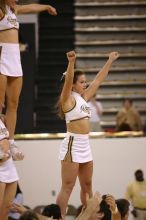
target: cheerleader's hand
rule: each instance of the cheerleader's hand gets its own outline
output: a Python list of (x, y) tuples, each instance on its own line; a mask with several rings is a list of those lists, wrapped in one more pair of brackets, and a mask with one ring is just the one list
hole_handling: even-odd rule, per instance
[(109, 60), (113, 62), (119, 58), (120, 54), (117, 52), (111, 52), (109, 55)]
[(67, 54), (68, 61), (72, 62), (70, 61), (75, 61), (76, 57), (76, 55), (75, 51), (71, 51), (67, 53)]
[(109, 206), (112, 213), (114, 214), (118, 213), (117, 204), (116, 206), (115, 198), (111, 195), (107, 194), (109, 195), (106, 195), (106, 199), (105, 200), (106, 202)]
[(13, 203), (10, 209), (11, 209), (12, 212), (16, 212), (22, 214), (28, 210), (28, 209), (23, 206), (24, 205)]
[(102, 200), (101, 194), (98, 192), (96, 192), (93, 197), (89, 198), (88, 193), (86, 197), (87, 207), (86, 208), (92, 212), (96, 212), (99, 211), (100, 207), (100, 204)]
[(51, 15), (56, 16), (57, 14), (57, 12), (55, 8), (49, 5), (48, 8), (48, 13)]

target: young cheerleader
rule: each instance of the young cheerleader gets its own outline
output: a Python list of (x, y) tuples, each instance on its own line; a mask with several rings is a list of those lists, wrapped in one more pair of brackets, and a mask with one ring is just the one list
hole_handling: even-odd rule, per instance
[(68, 64), (67, 70), (65, 76), (65, 81), (61, 93), (59, 101), (59, 113), (60, 117), (66, 119), (67, 132), (66, 136), (61, 145), (59, 157), (61, 161), (62, 171), (61, 169), (62, 183), (62, 187), (57, 199), (57, 203), (61, 207), (62, 218), (64, 218), (66, 211), (67, 204), (71, 193), (76, 181), (77, 175), (79, 178), (81, 189), (81, 201), (85, 206), (86, 200), (86, 192), (92, 197), (92, 184), (93, 162), (92, 155), (89, 142), (89, 138), (90, 124), (89, 120), (90, 116), (90, 109), (87, 102), (93, 97), (99, 87), (107, 75), (112, 64), (119, 56), (119, 52), (114, 52), (110, 53), (107, 61), (88, 88), (87, 87), (86, 79), (85, 74), (81, 71), (74, 71), (74, 68), (76, 57), (75, 51), (67, 52)]
[(21, 92), (22, 86), (22, 74), (23, 76), (20, 58), (19, 40), (18, 38), (19, 24), (17, 18), (17, 14), (34, 13), (38, 13), (43, 11), (47, 11), (50, 15), (57, 15), (56, 9), (49, 5), (34, 4), (24, 5), (20, 5), (16, 4), (16, 0), (0, 0), (0, 113), (2, 112), (2, 108), (4, 104), (5, 100), (5, 94), (7, 102), (6, 107), (6, 126), (9, 132), (10, 149), (14, 160), (20, 160), (24, 158), (22, 154), (17, 147), (14, 141), (14, 136), (17, 118), (17, 110), (19, 101), (19, 97)]

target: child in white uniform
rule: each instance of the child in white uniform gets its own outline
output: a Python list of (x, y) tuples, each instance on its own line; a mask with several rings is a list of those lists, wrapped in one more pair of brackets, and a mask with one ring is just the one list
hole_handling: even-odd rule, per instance
[(0, 120), (0, 218), (3, 219), (7, 219), (8, 209), (10, 206), (14, 198), (16, 191), (17, 182), (19, 178), (13, 161), (10, 153), (9, 142), (7, 138), (9, 137), (9, 133), (1, 119)]
[(14, 136), (17, 118), (17, 110), (19, 101), (19, 97), (21, 92), (22, 86), (22, 80), (23, 82), (22, 75), (23, 75), (22, 70), (20, 56), (19, 40), (18, 38), (19, 24), (17, 20), (17, 14), (38, 13), (44, 11), (48, 11), (49, 14), (53, 15), (57, 15), (56, 9), (49, 5), (33, 4), (24, 5), (20, 5), (16, 4), (16, 1), (12, 0), (1, 0), (0, 3), (0, 113), (2, 112), (2, 108), (4, 104), (6, 95), (7, 106), (6, 104), (6, 120), (7, 128), (9, 132), (9, 139), (11, 151), (14, 160), (22, 160), (24, 156), (17, 147), (14, 141)]

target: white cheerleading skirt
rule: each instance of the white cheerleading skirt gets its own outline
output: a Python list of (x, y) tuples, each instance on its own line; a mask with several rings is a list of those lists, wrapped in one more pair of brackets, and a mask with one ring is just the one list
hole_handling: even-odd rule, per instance
[(4, 75), (14, 77), (18, 77), (23, 75), (21, 63), (20, 52), (19, 44), (7, 43), (0, 43), (0, 73)]
[(7, 183), (11, 183), (19, 180), (18, 174), (16, 168), (12, 159), (11, 157), (10, 159), (9, 159), (0, 165), (0, 182)]
[(85, 163), (93, 160), (90, 146), (89, 141), (89, 135), (87, 134), (76, 134), (68, 132), (67, 133), (67, 134), (63, 141), (62, 142), (60, 147), (59, 158), (60, 160), (64, 161), (80, 163)]

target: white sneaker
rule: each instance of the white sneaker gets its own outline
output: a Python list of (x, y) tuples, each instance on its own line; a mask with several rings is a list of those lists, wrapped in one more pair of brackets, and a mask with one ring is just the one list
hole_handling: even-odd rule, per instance
[(23, 154), (18, 147), (19, 146), (16, 146), (15, 142), (12, 144), (10, 144), (10, 150), (13, 160), (16, 161), (23, 160), (24, 156)]

